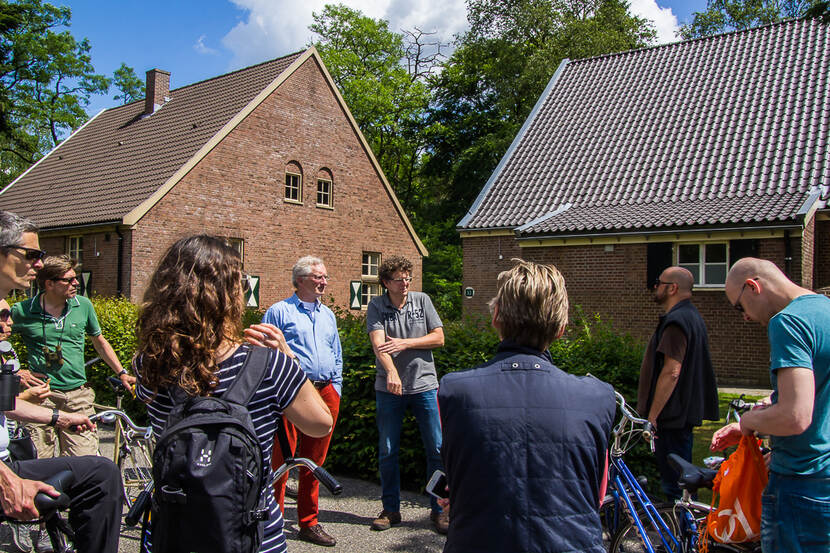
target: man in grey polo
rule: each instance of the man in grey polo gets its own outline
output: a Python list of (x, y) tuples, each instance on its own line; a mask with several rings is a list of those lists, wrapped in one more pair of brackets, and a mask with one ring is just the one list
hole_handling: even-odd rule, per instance
[[(367, 330), (377, 359), (376, 394), (376, 415), (379, 434), (379, 467), (381, 480), (383, 510), (371, 525), (373, 530), (384, 530), (401, 522), (400, 507), (400, 471), (398, 459), (401, 427), (407, 407), (411, 408), (420, 428), (427, 458), (427, 477), (442, 466), (440, 453), (441, 445), (441, 431), (437, 400), (438, 379), (431, 350), (444, 345), (443, 325), (428, 295), (420, 292), (409, 292), (413, 264), (405, 258), (394, 256), (382, 263), (379, 269), (379, 277), (387, 293), (373, 299), (367, 308)], [(439, 533), (447, 533), (448, 518), (433, 497), (430, 517)]]

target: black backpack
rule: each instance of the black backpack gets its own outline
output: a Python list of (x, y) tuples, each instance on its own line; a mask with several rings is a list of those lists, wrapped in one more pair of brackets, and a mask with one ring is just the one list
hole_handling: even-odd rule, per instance
[(153, 457), (153, 475), (155, 487), (152, 499), (152, 549), (154, 553), (221, 553), (254, 553), (258, 551), (263, 537), (263, 521), (268, 519), (263, 490), (269, 471), (264, 471), (261, 449), (249, 412), (246, 406), (262, 382), (272, 361), (272, 349), (252, 346), (234, 382), (220, 397), (191, 397), (178, 387), (171, 388), (170, 393), (174, 406), (168, 417), (167, 424), (157, 442)]

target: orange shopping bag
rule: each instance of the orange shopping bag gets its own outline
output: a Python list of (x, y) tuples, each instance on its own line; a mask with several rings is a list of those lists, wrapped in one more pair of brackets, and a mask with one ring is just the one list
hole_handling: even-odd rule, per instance
[[(751, 436), (743, 435), (736, 451), (723, 462), (713, 483), (712, 511), (707, 515), (705, 532), (716, 541), (722, 543), (738, 543), (756, 541), (760, 538), (761, 504), (761, 497), (768, 480), (768, 472), (757, 439)], [(705, 536), (701, 543), (706, 544)]]

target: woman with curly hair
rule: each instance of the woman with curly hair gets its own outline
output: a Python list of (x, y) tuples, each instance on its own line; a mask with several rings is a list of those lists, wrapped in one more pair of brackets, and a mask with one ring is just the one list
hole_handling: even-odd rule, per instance
[[(138, 322), (138, 346), (134, 366), (138, 379), (138, 396), (146, 402), (153, 429), (157, 436), (162, 433), (173, 404), (169, 390), (175, 385), (191, 396), (221, 396), (239, 374), (251, 346), (243, 343), (241, 328), (244, 307), (243, 278), (240, 255), (221, 239), (204, 235), (179, 239), (164, 255), (146, 290)], [(332, 420), (329, 410), (296, 362), (281, 350), (273, 355), (264, 379), (247, 406), (262, 450), (263, 470), (268, 474), (275, 431), (283, 415), (309, 436), (324, 436), (330, 431)], [(262, 491), (270, 517), (266, 523), (260, 552), (282, 552), (286, 550), (282, 516), (274, 497), (267, 488)], [(276, 329), (257, 326), (255, 343), (279, 346), (281, 336)]]

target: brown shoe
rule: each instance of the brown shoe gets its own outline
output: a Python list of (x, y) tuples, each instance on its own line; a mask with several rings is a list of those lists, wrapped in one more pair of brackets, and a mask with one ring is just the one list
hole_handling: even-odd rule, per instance
[(298, 533), (298, 539), (309, 542), (317, 545), (330, 547), (336, 545), (336, 540), (330, 535), (323, 530), (322, 526), (319, 523), (309, 527), (301, 528)]
[(400, 512), (391, 512), (384, 510), (373, 521), (371, 527), (372, 530), (381, 531), (388, 530), (393, 525), (401, 524), (401, 516)]
[(440, 534), (446, 535), (448, 533), (449, 521), (449, 517), (446, 511), (440, 513), (432, 511), (430, 515), (430, 520), (434, 523), (436, 531)]

